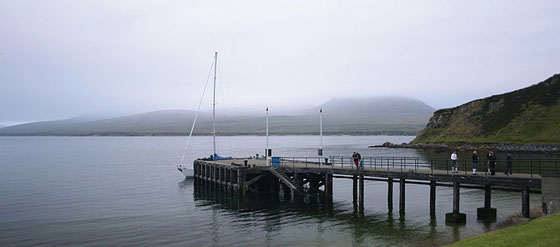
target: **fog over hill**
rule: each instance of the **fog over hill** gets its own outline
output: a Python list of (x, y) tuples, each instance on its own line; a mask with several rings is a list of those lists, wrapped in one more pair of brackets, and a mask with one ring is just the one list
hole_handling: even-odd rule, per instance
[[(289, 115), (275, 115), (271, 112), (269, 123), (271, 134), (318, 134), (319, 109), (323, 109), (324, 134), (416, 134), (426, 124), (434, 109), (422, 102), (414, 99), (397, 97), (376, 97), (368, 98), (333, 99), (321, 105)], [(188, 110), (162, 110), (113, 118), (99, 119), (86, 115), (79, 117), (62, 120), (30, 123), (12, 126), (0, 129), (0, 135), (167, 135), (187, 135), (197, 112)], [(219, 134), (226, 135), (263, 135), (265, 130), (265, 118), (264, 113), (258, 114), (248, 114), (229, 116), (218, 114), (216, 124)], [(206, 135), (212, 132), (212, 114), (207, 112), (201, 112), (198, 117), (194, 135)]]

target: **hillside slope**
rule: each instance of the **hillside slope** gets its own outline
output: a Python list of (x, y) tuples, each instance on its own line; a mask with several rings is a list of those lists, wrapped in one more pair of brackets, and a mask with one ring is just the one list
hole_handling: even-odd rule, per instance
[[(324, 134), (403, 134), (414, 135), (423, 128), (433, 112), (432, 108), (420, 101), (406, 98), (367, 98), (365, 99), (340, 99), (331, 101), (315, 108), (309, 109), (292, 116), (282, 115), (271, 115), (270, 120), (270, 133), (279, 135), (292, 134), (319, 134), (319, 107), (324, 110)], [(56, 121), (38, 122), (12, 126), (0, 129), (0, 135), (24, 136), (29, 135), (187, 135), (190, 128), (196, 112), (184, 110), (164, 110), (121, 117), (90, 121), (76, 118)], [(241, 116), (217, 117), (217, 129), (219, 134), (226, 135), (260, 135), (265, 133), (265, 122), (264, 113), (260, 116), (250, 115)], [(195, 130), (195, 135), (209, 135), (212, 130), (211, 115), (207, 113), (200, 113)]]
[(503, 143), (526, 144), (530, 143), (541, 144), (560, 144), (560, 74), (556, 74), (544, 81), (526, 88), (503, 94), (472, 101), (454, 108), (442, 109), (435, 112), (424, 129), (411, 143)]

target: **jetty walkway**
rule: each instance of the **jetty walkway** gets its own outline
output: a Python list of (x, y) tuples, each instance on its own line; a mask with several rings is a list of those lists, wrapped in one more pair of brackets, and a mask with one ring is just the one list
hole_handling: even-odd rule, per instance
[(468, 186), (483, 189), (485, 194), (484, 206), (477, 209), (477, 217), (481, 219), (496, 219), (496, 209), (491, 207), (491, 194), (492, 188), (513, 188), (521, 191), (521, 210), (524, 217), (529, 217), (529, 198), (531, 190), (539, 191), (541, 187), (541, 174), (558, 174), (558, 160), (515, 160), (511, 175), (505, 174), (505, 162), (498, 161), (498, 166), (495, 175), (490, 175), (485, 164), (481, 162), (476, 175), (472, 175), (472, 166), (470, 160), (459, 160), (459, 172), (453, 174), (450, 161), (445, 159), (427, 159), (404, 157), (363, 157), (361, 168), (357, 168), (350, 157), (331, 156), (329, 157), (273, 157), (267, 166), (266, 160), (251, 158), (239, 158), (220, 160), (208, 160), (200, 159), (194, 161), (194, 173), (196, 182), (214, 188), (243, 196), (247, 193), (277, 193), (281, 191), (285, 193), (304, 194), (321, 194), (328, 197), (332, 196), (333, 178), (353, 179), (353, 200), (362, 211), (364, 207), (364, 180), (387, 181), (387, 200), (388, 210), (393, 210), (393, 183), (399, 183), (399, 212), (404, 215), (406, 202), (405, 189), (406, 183), (425, 184), (429, 186), (430, 196), (430, 213), (435, 214), (436, 194), (436, 186), (453, 186), (453, 212), (446, 214), (446, 221), (453, 222), (466, 222), (466, 214), (460, 213), (460, 188)]

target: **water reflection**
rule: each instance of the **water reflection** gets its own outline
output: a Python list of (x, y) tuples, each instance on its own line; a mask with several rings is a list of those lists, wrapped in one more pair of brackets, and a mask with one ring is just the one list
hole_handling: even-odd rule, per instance
[[(231, 222), (248, 221), (245, 227), (254, 229), (254, 224), (263, 224), (261, 229), (265, 237), (265, 245), (273, 245), (283, 242), (277, 238), (295, 227), (305, 229), (315, 229), (312, 233), (316, 235), (315, 241), (328, 241), (324, 238), (332, 237), (324, 234), (336, 229), (341, 232), (348, 232), (350, 236), (349, 240), (354, 245), (385, 244), (419, 244), (409, 239), (436, 239), (437, 233), (435, 218), (431, 222), (429, 232), (421, 226), (407, 223), (403, 214), (395, 218), (394, 213), (366, 213), (353, 207), (349, 210), (346, 202), (337, 202), (332, 199), (319, 196), (306, 196), (286, 197), (284, 193), (256, 195), (252, 194), (242, 197), (219, 191), (194, 183), (194, 202), (196, 207), (204, 211), (211, 211), (213, 215), (227, 216)], [(216, 243), (220, 242), (219, 233), (213, 232)], [(213, 217), (212, 228), (219, 229), (213, 226), (217, 220)]]

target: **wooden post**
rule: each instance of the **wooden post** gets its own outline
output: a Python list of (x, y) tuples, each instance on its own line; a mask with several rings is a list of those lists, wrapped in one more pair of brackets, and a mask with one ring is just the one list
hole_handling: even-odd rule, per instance
[(430, 214), (433, 215), (435, 214), (436, 202), (436, 181), (430, 181)]
[(197, 163), (196, 160), (193, 164), (193, 172), (195, 183), (197, 180), (197, 169), (198, 171), (197, 167)]
[(360, 174), (359, 177), (359, 205), (360, 211), (363, 211), (364, 205), (364, 178), (363, 174)]
[(387, 198), (388, 202), (388, 209), (390, 213), (393, 209), (393, 178), (389, 177), (388, 180), (388, 194)]
[(530, 216), (530, 192), (529, 187), (525, 186), (523, 187), (522, 188), (522, 215), (527, 218), (531, 217)]
[(235, 182), (237, 179), (237, 175), (236, 171), (232, 168), (230, 168), (229, 171), (229, 176), (230, 182), (229, 182), (231, 190), (231, 193), (234, 194), (235, 192), (235, 185), (234, 187)]
[(325, 173), (324, 178), (324, 192), (325, 196), (329, 197), (332, 196), (332, 176), (331, 174)]
[(356, 203), (357, 201), (357, 175), (353, 175), (353, 202)]
[(400, 178), (400, 187), (399, 208), (399, 213), (401, 214), (405, 214), (405, 180), (404, 178)]
[(241, 167), (242, 173), (242, 179), (241, 183), (242, 189), (242, 195), (245, 196), (247, 191), (246, 187), (245, 189), (246, 176), (246, 172), (247, 174), (246, 169), (248, 168), (244, 167), (242, 169)]
[(328, 196), (331, 197), (332, 197), (333, 193), (333, 175), (327, 173), (327, 180), (328, 184), (327, 182)]
[(243, 194), (242, 193), (243, 188), (242, 187), (242, 172), (241, 168), (237, 168), (236, 170), (237, 174), (237, 190), (239, 195)]
[(221, 165), (219, 168), (219, 187), (220, 191), (223, 191), (224, 189), (224, 185), (223, 181), (224, 179), (224, 175), (223, 171), (224, 169)]
[(216, 166), (212, 165), (210, 167), (210, 182), (211, 188), (215, 188), (214, 178), (215, 172), (215, 167)]

